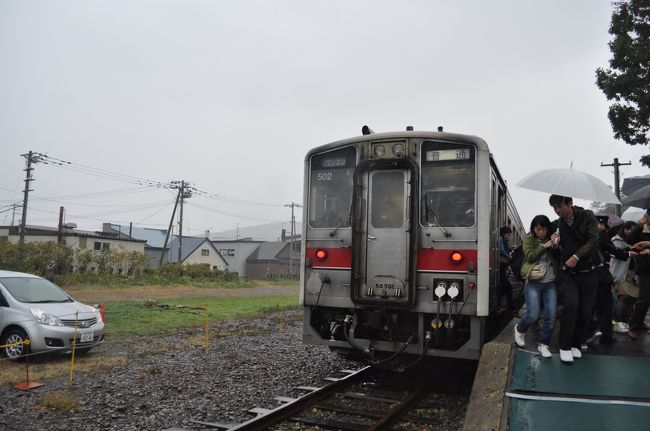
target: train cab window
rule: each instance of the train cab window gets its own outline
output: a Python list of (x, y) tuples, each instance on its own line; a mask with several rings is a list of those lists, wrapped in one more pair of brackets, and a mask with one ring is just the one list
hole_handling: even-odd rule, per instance
[(404, 222), (404, 174), (400, 171), (380, 171), (374, 173), (372, 179), (371, 204), (371, 223), (374, 228), (399, 228), (403, 226)]
[(325, 153), (312, 156), (310, 164), (310, 171), (309, 220), (309, 225), (314, 228), (344, 228), (350, 226), (351, 208), (354, 170), (356, 163), (356, 148), (349, 147)]
[(475, 221), (475, 148), (468, 145), (437, 142), (423, 142), (421, 154), (421, 210), (422, 208), (421, 223), (425, 226), (441, 225), (447, 227), (468, 227), (474, 225)]

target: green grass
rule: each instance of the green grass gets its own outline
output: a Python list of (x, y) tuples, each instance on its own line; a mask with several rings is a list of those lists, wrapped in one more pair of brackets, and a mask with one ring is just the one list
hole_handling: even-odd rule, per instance
[(271, 310), (277, 310), (281, 308), (294, 308), (298, 306), (298, 296), (293, 294), (288, 296), (230, 297), (197, 297), (163, 300), (148, 303), (151, 307), (143, 307), (141, 301), (130, 301), (110, 302), (105, 304), (105, 330), (112, 337), (118, 338), (122, 336), (135, 335), (152, 335), (169, 333), (182, 329), (197, 327), (203, 327), (205, 323), (205, 313), (204, 309), (207, 304), (208, 312), (208, 323), (211, 324), (217, 321), (256, 315)]

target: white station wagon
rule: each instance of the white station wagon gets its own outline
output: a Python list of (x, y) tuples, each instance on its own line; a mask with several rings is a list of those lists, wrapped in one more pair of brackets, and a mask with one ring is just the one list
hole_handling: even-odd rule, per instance
[[(104, 340), (104, 324), (99, 311), (95, 308), (78, 302), (53, 283), (43, 278), (25, 273), (5, 271), (0, 270), (0, 345), (4, 346), (1, 351), (6, 357), (16, 360), (28, 352), (59, 351), (64, 353), (71, 352), (76, 323), (76, 347), (81, 352), (86, 352)], [(29, 346), (20, 343), (27, 339), (31, 340)]]

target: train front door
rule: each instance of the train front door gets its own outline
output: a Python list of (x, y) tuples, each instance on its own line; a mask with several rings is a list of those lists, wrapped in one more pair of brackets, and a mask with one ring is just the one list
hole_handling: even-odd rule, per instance
[(358, 303), (390, 305), (405, 305), (411, 302), (411, 254), (412, 230), (410, 224), (412, 189), (412, 171), (408, 169), (369, 169), (361, 176), (365, 192), (364, 199), (354, 199), (360, 207), (356, 209), (355, 231), (354, 255), (356, 259), (353, 272), (354, 281), (353, 300)]

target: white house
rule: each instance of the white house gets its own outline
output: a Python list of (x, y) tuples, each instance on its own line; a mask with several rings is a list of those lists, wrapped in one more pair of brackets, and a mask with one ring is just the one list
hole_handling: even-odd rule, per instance
[[(135, 252), (144, 254), (145, 241), (133, 239), (125, 235), (95, 231), (87, 231), (69, 227), (63, 227), (59, 228), (27, 225), (25, 229), (25, 243), (46, 242), (60, 243), (70, 247), (76, 252), (88, 250), (99, 253), (106, 250), (116, 252)], [(0, 226), (0, 239), (16, 244), (20, 241), (20, 226)], [(114, 266), (112, 270), (121, 273), (128, 265), (125, 263)], [(91, 271), (96, 270), (97, 266), (95, 262), (90, 262), (87, 269)]]
[[(75, 249), (84, 250), (113, 250), (130, 252), (134, 251), (144, 253), (144, 247), (145, 241), (137, 240), (124, 236), (102, 232), (79, 230), (75, 228), (68, 228), (64, 227), (60, 232), (58, 228), (53, 227), (33, 226), (27, 225), (25, 231), (25, 242), (58, 242), (61, 235), (62, 243)], [(0, 240), (6, 240), (17, 245), (20, 239), (19, 226), (0, 226)]]
[[(182, 237), (182, 247), (180, 261), (183, 264), (202, 264), (207, 265), (212, 269), (225, 270), (229, 267), (227, 262), (207, 237)], [(177, 236), (172, 241), (169, 249), (165, 257), (164, 262), (174, 263), (179, 262), (178, 255), (180, 242)]]

